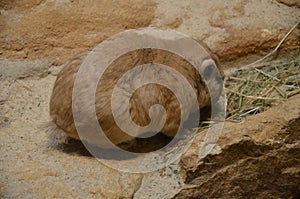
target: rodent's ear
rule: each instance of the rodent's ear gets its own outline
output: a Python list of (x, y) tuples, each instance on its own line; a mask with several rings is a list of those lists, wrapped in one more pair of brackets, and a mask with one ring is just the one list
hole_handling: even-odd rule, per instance
[[(209, 54), (211, 59), (213, 59), (214, 62), (217, 68), (218, 69), (222, 79), (224, 80), (225, 76), (221, 66), (220, 67), (220, 62), (218, 56), (211, 51), (211, 50), (206, 43), (202, 41), (198, 41), (201, 45), (208, 53)], [(209, 59), (208, 57), (207, 59)]]
[(222, 67), (221, 67), (219, 59), (217, 55), (212, 53), (210, 55), (212, 59), (213, 59), (220, 74), (222, 79), (224, 80), (225, 79), (225, 75)]
[(214, 69), (215, 71), (217, 67), (215, 61), (212, 59), (207, 59), (203, 61), (201, 67), (203, 69), (202, 73), (203, 77), (207, 80), (211, 77), (213, 73), (215, 73)]

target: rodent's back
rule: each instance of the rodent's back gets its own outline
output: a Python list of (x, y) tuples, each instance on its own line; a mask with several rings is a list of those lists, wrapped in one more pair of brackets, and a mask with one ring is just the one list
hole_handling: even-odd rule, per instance
[[(126, 53), (113, 62), (103, 74), (98, 84), (95, 99), (96, 114), (102, 129), (114, 144), (118, 144), (133, 139), (132, 137), (122, 132), (120, 128), (115, 123), (111, 108), (111, 98), (113, 90), (120, 78), (127, 72), (139, 65), (151, 63), (160, 63), (171, 67), (178, 71), (190, 84), (194, 90), (198, 98), (199, 108), (209, 107), (211, 102), (211, 97), (206, 86), (198, 72), (192, 65), (182, 58), (174, 54), (162, 50), (146, 49)], [(161, 132), (169, 136), (174, 136), (179, 128), (181, 113), (181, 107), (175, 95), (167, 88), (160, 85), (149, 84), (141, 87), (134, 92), (130, 99), (130, 106), (129, 108), (132, 119), (137, 125), (144, 126), (150, 123), (149, 108), (155, 104), (160, 104), (165, 108), (167, 115), (166, 123)], [(59, 74), (55, 83), (50, 103), (50, 114), (54, 122), (57, 126), (68, 134), (73, 137), (78, 138), (72, 114), (72, 93), (76, 75), (84, 59), (90, 51), (86, 51), (73, 59), (65, 66)], [(79, 83), (84, 84), (89, 84), (89, 78), (87, 73), (86, 79)], [(212, 98), (218, 98), (219, 94), (217, 88), (216, 93), (212, 93)], [(82, 136), (82, 138), (89, 142), (94, 142), (91, 138)], [(173, 78), (171, 78), (174, 84), (181, 84)], [(120, 106), (124, 106), (127, 104), (120, 102)], [(224, 73), (219, 69), (222, 77)], [(154, 75), (155, 73), (145, 73)], [(170, 79), (166, 78), (166, 81), (170, 81)], [(156, 71), (158, 75), (161, 72)], [(127, 86), (130, 88), (130, 82)], [(136, 77), (140, 77), (136, 73)], [(183, 89), (181, 92), (185, 92)], [(180, 93), (183, 95), (186, 93)]]

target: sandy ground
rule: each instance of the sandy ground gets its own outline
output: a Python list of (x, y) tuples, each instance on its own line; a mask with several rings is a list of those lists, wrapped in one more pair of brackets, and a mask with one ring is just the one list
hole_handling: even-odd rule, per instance
[(181, 184), (178, 172), (172, 173), (177, 168), (169, 168), (159, 171), (147, 174), (144, 177), (140, 174), (133, 174), (121, 173), (105, 166), (88, 154), (79, 142), (70, 143), (69, 145), (58, 145), (51, 140), (45, 131), (45, 127), (50, 120), (49, 113), (49, 101), (53, 85), (56, 77), (51, 75), (41, 78), (37, 76), (23, 79), (5, 78), (0, 79), (1, 88), (0, 109), (0, 136), (1, 144), (0, 188), (1, 198), (122, 198), (130, 198), (135, 192), (135, 198), (168, 198), (172, 195), (180, 188)]

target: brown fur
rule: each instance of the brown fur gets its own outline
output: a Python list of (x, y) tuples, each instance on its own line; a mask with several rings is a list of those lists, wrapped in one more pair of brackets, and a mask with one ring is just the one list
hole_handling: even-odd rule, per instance
[[(194, 89), (198, 97), (199, 104), (199, 108), (209, 107), (211, 102), (211, 98), (205, 85), (197, 71), (186, 61), (182, 58), (178, 56), (162, 50), (144, 49), (127, 53), (114, 61), (105, 72), (99, 82), (96, 93), (96, 113), (100, 124), (105, 133), (114, 144), (119, 144), (133, 139), (133, 137), (123, 133), (116, 124), (111, 113), (111, 97), (114, 86), (124, 73), (138, 65), (149, 63), (160, 63), (172, 67), (182, 74)], [(174, 136), (179, 128), (180, 118), (180, 108), (178, 100), (172, 92), (165, 87), (158, 85), (150, 84), (142, 87), (136, 90), (130, 100), (130, 114), (133, 120), (137, 125), (144, 126), (150, 123), (149, 108), (154, 104), (161, 104), (165, 108), (167, 115), (166, 123), (161, 132), (169, 136)], [(59, 74), (55, 83), (50, 103), (50, 114), (56, 126), (72, 137), (79, 139), (74, 123), (72, 113), (72, 92), (75, 78), (80, 66), (87, 55), (89, 51), (86, 51), (72, 59), (62, 70)], [(219, 97), (220, 93), (219, 85), (216, 85), (216, 90), (211, 95), (214, 101)], [(82, 138), (89, 142), (94, 142), (90, 138)], [(223, 71), (219, 68), (222, 79), (224, 76)], [(88, 84), (88, 76), (82, 84)], [(202, 60), (210, 58), (206, 57)]]

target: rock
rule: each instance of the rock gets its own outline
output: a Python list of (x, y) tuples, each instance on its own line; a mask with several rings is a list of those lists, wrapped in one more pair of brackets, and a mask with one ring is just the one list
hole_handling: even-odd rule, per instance
[(277, 0), (277, 2), (282, 3), (288, 6), (298, 6), (296, 7), (300, 8), (300, 1), (296, 0)]
[[(0, 58), (19, 59), (31, 59), (42, 58), (50, 56), (58, 57), (59, 65), (85, 49), (92, 47), (115, 34), (125, 30), (151, 26), (162, 28), (170, 28), (183, 32), (199, 41), (203, 41), (221, 58), (226, 60), (252, 53), (258, 53), (274, 48), (288, 31), (300, 18), (299, 8), (295, 6), (290, 7), (276, 1), (246, 0), (234, 0), (227, 2), (220, 0), (209, 1), (205, 0), (201, 1), (195, 0), (184, 2), (179, 0), (171, 1), (113, 1), (91, 1), (87, 0), (77, 1), (66, 0), (62, 1), (44, 1), (38, 0), (34, 1), (1, 1), (0, 7), (1, 11), (0, 25), (1, 29), (0, 36), (1, 40), (0, 49), (1, 53)], [(299, 29), (296, 29), (285, 41), (281, 48), (287, 49), (299, 46)], [(298, 5), (297, 0), (281, 1), (288, 5)]]
[[(60, 64), (64, 63), (66, 60), (84, 50), (97, 44), (111, 36), (126, 29), (149, 26), (154, 16), (155, 3), (151, 1), (145, 1), (141, 0), (135, 1), (91, 1), (87, 0), (81, 1), (60, 0), (48, 1), (39, 1), (32, 1), (12, 2), (8, 1), (0, 4), (1, 8), (1, 16), (0, 25), (2, 26), (0, 36), (2, 42), (0, 44), (0, 52), (2, 48), (6, 58), (21, 58), (27, 49), (28, 51), (28, 58), (33, 59), (51, 56), (60, 57)], [(20, 45), (24, 48), (16, 50)]]
[(249, 197), (258, 198), (299, 198), (300, 194), (299, 190), (300, 172), (299, 160), (300, 156), (300, 95), (297, 95), (287, 101), (260, 114), (247, 118), (242, 122), (238, 124), (234, 123), (226, 123), (217, 144), (220, 149), (216, 154), (209, 154), (203, 158), (199, 158), (198, 154), (204, 138), (204, 134), (200, 134), (193, 142), (193, 144), (184, 155), (181, 160), (182, 174), (186, 186), (177, 194), (175, 198), (241, 198)]
[(14, 61), (6, 59), (2, 59), (4, 60), (0, 60), (0, 77), (7, 77), (15, 79), (21, 78), (34, 77), (40, 78), (48, 75), (48, 69), (51, 67), (52, 63), (51, 59), (39, 60), (34, 60), (18, 61)]
[[(154, 24), (163, 28), (167, 28), (169, 23), (176, 18), (183, 18), (182, 24), (175, 29), (180, 31), (198, 40), (204, 41), (212, 50), (212, 52), (217, 54), (222, 60), (229, 60), (235, 57), (245, 55), (251, 53), (257, 53), (276, 46), (279, 41), (290, 28), (299, 21), (300, 17), (299, 10), (295, 7), (288, 7), (273, 1), (264, 1), (234, 0), (229, 2), (225, 2), (221, 0), (209, 1), (199, 1), (195, 0), (186, 2), (178, 1), (173, 1), (172, 4), (165, 2), (161, 2), (157, 4), (156, 13)], [(298, 38), (299, 30), (296, 30), (285, 42), (285, 48), (291, 48), (300, 44)]]
[(140, 188), (135, 193), (133, 198), (138, 199), (160, 198), (164, 198), (166, 199), (171, 198), (182, 188), (183, 184), (182, 179), (180, 175), (180, 166), (178, 165), (178, 161), (175, 162), (175, 163), (165, 168), (158, 171), (144, 174), (142, 182)]

